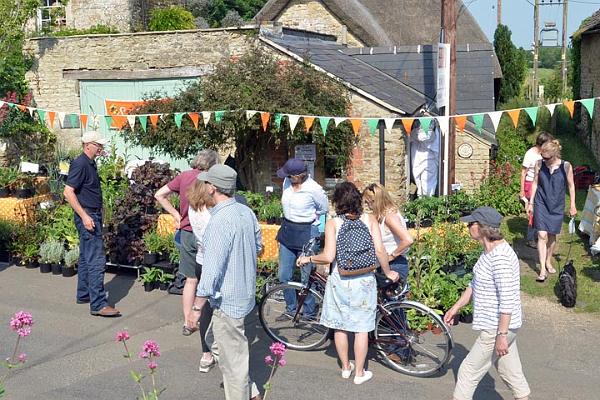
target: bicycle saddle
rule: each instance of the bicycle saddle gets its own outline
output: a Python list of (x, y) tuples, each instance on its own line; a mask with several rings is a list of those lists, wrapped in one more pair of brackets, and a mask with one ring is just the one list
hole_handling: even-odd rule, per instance
[(385, 288), (390, 286), (394, 284), (395, 282), (389, 279), (382, 273), (375, 272), (375, 275), (378, 289), (379, 288)]

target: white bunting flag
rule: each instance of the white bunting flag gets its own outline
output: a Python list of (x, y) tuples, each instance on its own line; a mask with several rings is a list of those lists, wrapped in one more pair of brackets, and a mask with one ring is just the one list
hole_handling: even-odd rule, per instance
[(211, 112), (207, 111), (202, 111), (204, 112), (201, 112), (203, 120), (205, 127), (206, 127), (209, 121), (211, 116)]
[(33, 118), (33, 113), (36, 109), (33, 107), (27, 107), (28, 110), (31, 117)]
[(4, 106), (5, 102), (1, 100), (0, 101), (0, 108), (2, 108)]
[(246, 116), (247, 120), (249, 120), (259, 111), (253, 110), (246, 110)]
[(386, 129), (390, 132), (392, 131), (394, 124), (396, 119), (394, 118), (385, 118), (384, 121)]
[(557, 106), (558, 103), (553, 103), (555, 104), (547, 104), (546, 107), (549, 111), (552, 117), (556, 106)]
[(338, 127), (339, 124), (347, 119), (348, 118), (342, 117), (334, 117), (334, 122), (336, 127)]
[(497, 112), (492, 112), (488, 113), (488, 115), (490, 118), (494, 127), (494, 131), (496, 131), (498, 127), (500, 119), (501, 119), (503, 112), (501, 111), (495, 111)]
[(293, 133), (296, 126), (298, 122), (300, 116), (299, 115), (291, 114), (285, 114), (287, 115), (290, 127), (290, 131)]
[(435, 117), (440, 128), (443, 132), (447, 132), (449, 125), (449, 121), (450, 117), (446, 116), (437, 116), (439, 117)]
[(132, 131), (136, 130), (135, 129), (136, 115), (129, 115), (128, 114), (127, 119)]
[(57, 112), (59, 123), (60, 128), (63, 128), (63, 126), (66, 114), (65, 112)]

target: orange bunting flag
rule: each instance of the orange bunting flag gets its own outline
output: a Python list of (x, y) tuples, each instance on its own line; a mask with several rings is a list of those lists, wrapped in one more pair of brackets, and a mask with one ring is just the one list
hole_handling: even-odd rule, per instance
[[(269, 120), (270, 120), (270, 113), (268, 112), (261, 112), (260, 115), (263, 131), (266, 132)], [(307, 130), (308, 132), (308, 127)], [(305, 120), (306, 122), (306, 119)]]
[(351, 123), (355, 136), (359, 136), (359, 132), (362, 122), (362, 120), (360, 119), (349, 119), (349, 120)]
[(152, 114), (148, 116), (150, 117), (149, 118), (151, 123), (154, 128), (157, 128), (157, 126), (159, 115), (157, 114)]
[(456, 125), (459, 130), (459, 132), (463, 132), (467, 121), (467, 117), (468, 116), (464, 115), (453, 116)]
[(123, 129), (127, 122), (127, 118), (125, 116), (113, 115), (112, 116), (112, 122), (111, 127), (116, 129), (121, 130)]
[(16, 106), (19, 110), (23, 112), (27, 111), (27, 107), (23, 105), (17, 104)]
[(411, 131), (414, 120), (414, 118), (402, 118), (401, 121), (406, 132), (407, 136), (410, 136)]
[(516, 110), (512, 110), (506, 111), (509, 116), (511, 119), (515, 128), (517, 128), (520, 114), (521, 109), (514, 109)]
[(56, 115), (56, 112), (52, 111), (48, 111), (47, 115), (48, 115), (49, 124), (50, 128), (53, 128)]
[[(315, 117), (304, 116), (303, 118), (304, 118), (306, 132), (308, 133), (313, 124)], [(261, 113), (261, 117), (262, 119), (262, 115)]]
[(564, 101), (563, 103), (564, 105), (568, 110), (570, 114), (570, 117), (573, 118), (574, 112), (574, 104), (575, 102), (571, 100), (572, 101)]
[(84, 114), (80, 114), (80, 116), (79, 116), (81, 124), (84, 129), (87, 128), (88, 116), (89, 115)]
[(194, 112), (189, 112), (188, 115), (192, 122), (196, 130), (198, 129), (199, 119), (199, 114)]

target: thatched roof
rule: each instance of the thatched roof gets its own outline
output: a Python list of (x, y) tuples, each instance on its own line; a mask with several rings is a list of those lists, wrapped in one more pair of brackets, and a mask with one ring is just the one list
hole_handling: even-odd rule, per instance
[[(415, 45), (434, 44), (439, 41), (441, 18), (441, 0), (320, 0), (324, 5), (328, 9), (345, 24), (350, 32), (369, 47), (401, 45)], [(457, 0), (458, 11), (457, 38), (458, 44), (477, 43), (490, 43), (486, 36), (475, 19), (462, 2)], [(269, 0), (255, 17), (257, 21), (276, 21), (291, 0)]]
[(589, 17), (585, 19), (582, 25), (571, 37), (575, 37), (581, 35), (593, 33), (597, 33), (600, 29), (600, 10), (599, 10)]

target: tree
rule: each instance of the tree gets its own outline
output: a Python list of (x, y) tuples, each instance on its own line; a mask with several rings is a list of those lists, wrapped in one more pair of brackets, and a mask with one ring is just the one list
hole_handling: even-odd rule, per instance
[[(235, 147), (235, 157), (239, 175), (243, 185), (252, 190), (259, 190), (260, 174), (266, 164), (270, 165), (264, 154), (269, 148), (282, 146), (285, 150), (296, 144), (316, 143), (321, 156), (335, 156), (339, 166), (344, 167), (348, 164), (355, 137), (349, 124), (341, 124), (336, 128), (331, 120), (325, 136), (317, 119), (307, 133), (302, 118), (292, 133), (286, 118), (277, 117), (276, 113), (286, 113), (302, 115), (346, 115), (349, 105), (349, 98), (344, 86), (307, 65), (277, 59), (257, 46), (238, 59), (226, 60), (216, 66), (215, 71), (168, 101), (164, 100), (160, 94), (153, 94), (144, 106), (136, 110), (135, 114), (170, 113), (156, 129), (149, 126), (147, 134), (137, 124), (135, 130), (125, 129), (122, 133), (124, 139), (139, 145), (180, 158), (192, 156), (203, 148)], [(175, 124), (173, 114), (180, 111), (227, 110), (217, 123), (214, 113), (206, 129), (201, 121), (196, 130), (191, 119), (185, 116), (179, 129)], [(259, 110), (272, 113), (265, 133), (262, 128), (259, 114), (248, 120), (244, 110)]]
[(195, 17), (201, 17), (205, 19), (211, 27), (228, 26), (223, 23), (224, 18), (226, 23), (231, 23), (231, 16), (226, 18), (229, 13), (236, 12), (242, 19), (247, 21), (251, 20), (267, 1), (265, 0), (191, 0), (186, 3), (186, 7), (190, 10)]
[(517, 50), (511, 39), (511, 32), (507, 26), (503, 25), (499, 25), (496, 30), (494, 37), (494, 46), (496, 54), (502, 70), (503, 76), (500, 87), (499, 102), (503, 103), (515, 97), (519, 97), (521, 93), (521, 88), (527, 73), (527, 63), (523, 52)]

